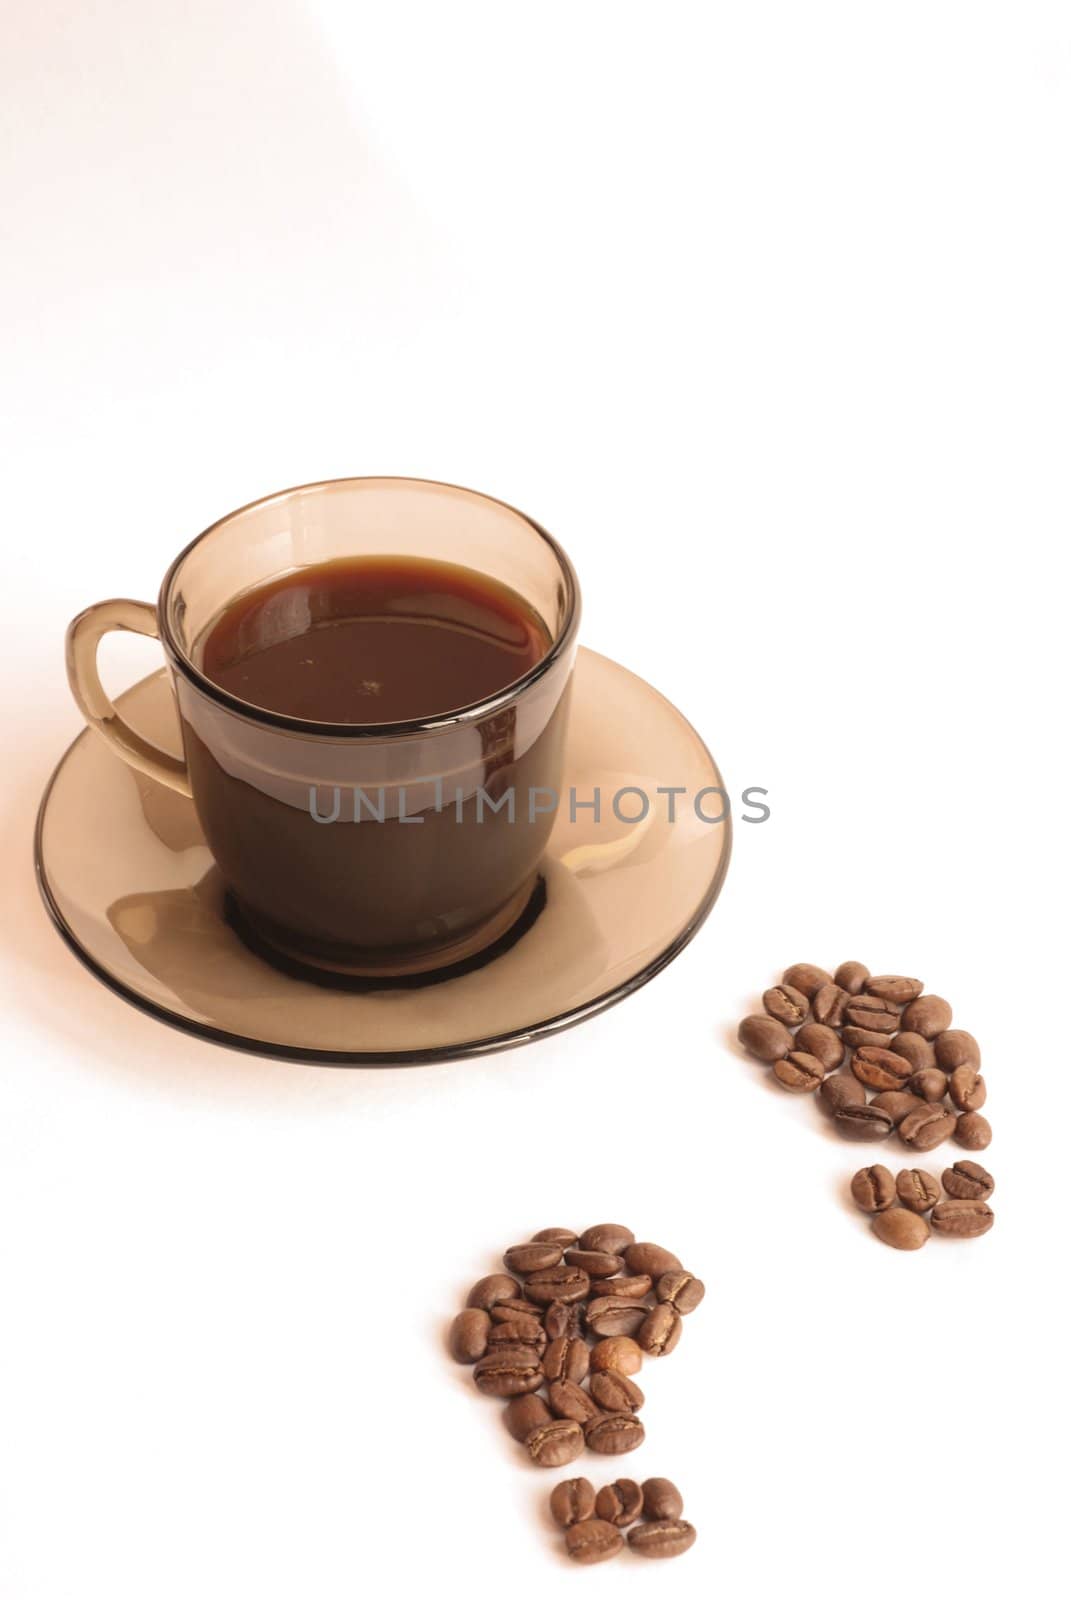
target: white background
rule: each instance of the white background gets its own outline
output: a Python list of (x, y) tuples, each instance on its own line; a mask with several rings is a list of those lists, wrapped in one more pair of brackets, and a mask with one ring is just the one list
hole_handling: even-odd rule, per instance
[[(1065, 1452), (1066, 1334), (1055, 1299), (1066, 1283), (1066, 546), (1069, 508), (1071, 23), (1065, 6), (1028, 3), (372, 5), (315, 0), (8, 0), (1, 88), (2, 182), (4, 1056), (0, 1087), (0, 1589), (6, 1600), (263, 1600), (497, 1588), (542, 1597), (564, 1567), (542, 1506), (555, 1475), (534, 1472), (440, 1344), (448, 1316), (502, 1247), (543, 1225), (618, 1219), (675, 1248), (710, 1287), (673, 1359), (646, 1373), (648, 1444), (616, 1470), (674, 1477), (701, 1536), (685, 1561), (657, 1569), (629, 1556), (574, 1580), (587, 1593), (782, 1594), (815, 1587), (826, 1597), (1053, 1592), (1066, 1512), (1049, 1454)], [(170, 555), (217, 514), (286, 484), (348, 473), (409, 473), (473, 484), (529, 509), (567, 544), (585, 587), (585, 639), (666, 691), (704, 733), (733, 788), (768, 786), (773, 820), (739, 829), (726, 890), (698, 941), (654, 985), (581, 1029), (508, 1055), (436, 1069), (346, 1073), (244, 1058), (165, 1030), (97, 987), (51, 932), (31, 882), (31, 819), (49, 771), (80, 725), (62, 677), (62, 631), (71, 613), (112, 593), (152, 598)], [(737, 1019), (789, 961), (848, 959), (923, 976), (982, 1041), (994, 1128), (997, 1228), (981, 1242), (891, 1253), (843, 1201), (844, 1179), (871, 1153), (833, 1141), (810, 1104), (776, 1092), (730, 1042)], [(123, 640), (107, 657), (115, 685), (158, 663), (152, 646)]]

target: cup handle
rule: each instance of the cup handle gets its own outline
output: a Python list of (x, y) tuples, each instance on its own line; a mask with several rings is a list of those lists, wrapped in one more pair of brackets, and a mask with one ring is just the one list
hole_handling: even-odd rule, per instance
[(128, 765), (187, 797), (192, 795), (185, 761), (170, 754), (143, 738), (123, 720), (101, 683), (97, 667), (98, 646), (103, 635), (112, 630), (133, 632), (152, 638), (160, 637), (155, 609), (146, 603), (125, 599), (111, 599), (89, 607), (72, 621), (66, 635), (66, 665), (71, 691), (88, 725), (99, 731)]

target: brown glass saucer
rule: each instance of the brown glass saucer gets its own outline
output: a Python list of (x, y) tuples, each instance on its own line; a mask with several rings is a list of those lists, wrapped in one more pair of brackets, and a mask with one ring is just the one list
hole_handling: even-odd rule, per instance
[[(458, 968), (404, 979), (333, 980), (269, 961), (230, 908), (190, 801), (121, 763), (96, 733), (85, 730), (62, 757), (41, 802), (35, 842), (36, 871), (45, 903), (64, 940), (94, 975), (123, 998), (161, 1021), (233, 1048), (290, 1059), (348, 1066), (432, 1062), (505, 1048), (570, 1026), (625, 997), (658, 973), (690, 940), (712, 907), (724, 877), (730, 850), (730, 822), (705, 820), (729, 809), (717, 794), (694, 798), (722, 785), (716, 766), (696, 731), (669, 702), (641, 679), (605, 657), (581, 648), (577, 660), (562, 793), (576, 790), (575, 821), (563, 799), (540, 879), (521, 917), (495, 947)], [(150, 740), (178, 754), (179, 734), (168, 678), (163, 670), (139, 682), (119, 699), (124, 717)], [(581, 803), (601, 793), (600, 820)], [(684, 789), (673, 801), (657, 790)]]

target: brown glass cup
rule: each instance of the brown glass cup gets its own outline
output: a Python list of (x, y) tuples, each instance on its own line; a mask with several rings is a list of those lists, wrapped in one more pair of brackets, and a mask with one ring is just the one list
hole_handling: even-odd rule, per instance
[[(539, 525), (501, 501), (444, 483), (396, 478), (354, 478), (301, 486), (249, 504), (208, 528), (179, 554), (164, 577), (157, 606), (116, 598), (91, 607), (72, 622), (67, 637), (68, 679), (84, 717), (132, 767), (190, 797), (243, 929), (280, 956), (334, 972), (383, 977), (431, 971), (471, 958), (505, 935), (532, 900), (561, 782), (563, 746), (580, 612), (577, 578), (563, 550)], [(313, 722), (255, 707), (217, 686), (200, 669), (201, 644), (223, 610), (244, 592), (309, 564), (362, 555), (428, 558), (456, 563), (512, 587), (542, 618), (551, 641), (546, 654), (526, 675), (480, 703), (420, 720), (370, 725)], [(165, 753), (124, 722), (100, 683), (96, 662), (99, 639), (112, 628), (161, 638), (177, 701), (185, 759)]]

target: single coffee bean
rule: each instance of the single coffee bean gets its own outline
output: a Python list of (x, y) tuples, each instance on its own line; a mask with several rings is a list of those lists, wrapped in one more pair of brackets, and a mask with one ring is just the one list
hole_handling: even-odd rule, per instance
[(848, 1105), (866, 1105), (866, 1093), (864, 1087), (854, 1076), (844, 1072), (837, 1072), (825, 1079), (818, 1092), (818, 1099), (822, 1109), (832, 1116), (836, 1116), (838, 1112)]
[(449, 1344), (450, 1352), (456, 1361), (468, 1364), (474, 1363), (486, 1353), (489, 1333), (492, 1326), (490, 1318), (485, 1310), (470, 1308), (461, 1312), (455, 1317), (450, 1329)]
[(477, 1361), (473, 1369), (476, 1385), (483, 1393), (503, 1398), (533, 1392), (541, 1386), (544, 1380), (539, 1352), (531, 1346), (510, 1346), (491, 1349)]
[(928, 1070), (936, 1065), (936, 1056), (933, 1044), (919, 1033), (901, 1032), (893, 1037), (888, 1046), (895, 1053), (905, 1060), (913, 1071)]
[(525, 1283), (525, 1296), (536, 1304), (548, 1305), (557, 1300), (569, 1304), (585, 1299), (590, 1289), (590, 1278), (582, 1269), (563, 1264), (532, 1273)]
[(795, 1048), (815, 1057), (820, 1061), (825, 1071), (830, 1072), (842, 1063), (845, 1053), (845, 1049), (841, 1039), (834, 1029), (824, 1024), (812, 1022), (802, 1025), (795, 1038)]
[(636, 1342), (645, 1354), (656, 1357), (667, 1355), (675, 1349), (681, 1337), (682, 1319), (675, 1306), (667, 1302), (658, 1305), (648, 1313), (636, 1336)]
[(949, 1029), (952, 1019), (952, 1007), (942, 998), (935, 995), (923, 994), (909, 1003), (903, 1013), (902, 1022), (904, 1030), (919, 1033), (928, 1040), (933, 1040), (941, 1033)]
[(832, 982), (831, 976), (823, 969), (807, 963), (800, 963), (789, 967), (783, 974), (782, 983), (801, 992), (809, 999), (824, 985)]
[(586, 1477), (560, 1481), (552, 1491), (550, 1497), (550, 1510), (553, 1518), (563, 1529), (588, 1520), (594, 1515), (596, 1495), (593, 1485)]
[(819, 1088), (825, 1075), (825, 1070), (820, 1060), (804, 1052), (792, 1050), (786, 1058), (773, 1064), (773, 1074), (782, 1087), (792, 1093), (806, 1093), (813, 1092)]
[(590, 1357), (591, 1372), (613, 1372), (628, 1377), (639, 1371), (642, 1365), (643, 1353), (639, 1344), (630, 1337), (612, 1336), (598, 1340), (592, 1349)]
[(628, 1298), (609, 1296), (595, 1299), (588, 1304), (586, 1315), (586, 1327), (598, 1337), (610, 1337), (618, 1335), (634, 1335), (644, 1320), (648, 1310), (645, 1306)]
[(650, 1242), (634, 1242), (627, 1247), (624, 1253), (628, 1268), (631, 1273), (648, 1275), (653, 1279), (657, 1279), (667, 1272), (681, 1269), (682, 1263), (672, 1252)]
[(915, 1150), (927, 1152), (933, 1149), (952, 1134), (956, 1125), (955, 1113), (943, 1106), (925, 1103), (918, 1109), (910, 1112), (899, 1125), (899, 1136), (904, 1144)]
[(612, 1278), (623, 1269), (624, 1263), (622, 1256), (603, 1252), (574, 1248), (566, 1251), (565, 1258), (567, 1264), (584, 1269), (592, 1279)]
[(916, 1095), (903, 1090), (882, 1091), (874, 1096), (869, 1104), (887, 1113), (895, 1126), (899, 1125), (910, 1112), (926, 1104)]
[(949, 1093), (954, 1105), (961, 1111), (978, 1111), (985, 1104), (987, 1091), (985, 1081), (973, 1064), (964, 1064), (954, 1069), (949, 1079)]
[(546, 1307), (543, 1320), (548, 1339), (552, 1341), (566, 1337), (575, 1338), (581, 1336), (583, 1308), (579, 1303), (566, 1304), (556, 1299)]
[(868, 1213), (875, 1213), (886, 1209), (893, 1204), (896, 1198), (896, 1185), (891, 1171), (881, 1164), (857, 1170), (851, 1181), (850, 1189), (853, 1200), (860, 1209)]
[(524, 1443), (533, 1431), (551, 1421), (551, 1412), (543, 1399), (536, 1392), (515, 1396), (506, 1406), (503, 1413), (505, 1425), (512, 1437), (520, 1443)]
[(888, 1114), (872, 1104), (849, 1104), (842, 1107), (834, 1116), (834, 1124), (838, 1132), (844, 1137), (857, 1142), (875, 1142), (888, 1138), (894, 1124)]
[(766, 990), (762, 997), (764, 1007), (767, 1013), (788, 1027), (794, 1027), (802, 1023), (807, 1017), (810, 1009), (807, 997), (798, 990), (786, 985), (782, 985)]
[(843, 1021), (846, 1007), (851, 1001), (853, 997), (832, 982), (821, 987), (815, 994), (811, 1002), (811, 1007), (815, 1021), (823, 1025), (838, 1027)]
[(682, 1315), (688, 1314), (700, 1304), (705, 1294), (705, 1286), (701, 1281), (684, 1271), (666, 1273), (659, 1279), (656, 1291), (656, 1297), (659, 1302), (671, 1304)]
[(978, 1111), (969, 1111), (961, 1114), (955, 1123), (954, 1137), (956, 1142), (964, 1148), (974, 1151), (986, 1150), (991, 1141), (991, 1126), (987, 1119)]
[(793, 1037), (784, 1024), (767, 1015), (753, 1015), (744, 1018), (738, 1028), (738, 1039), (742, 1046), (751, 1054), (761, 1060), (771, 1062), (782, 1058), (793, 1048)]
[(883, 1243), (900, 1250), (914, 1250), (920, 1248), (929, 1238), (930, 1228), (924, 1216), (899, 1206), (877, 1213), (872, 1220), (872, 1230)]
[(937, 1103), (943, 1100), (949, 1088), (948, 1077), (939, 1069), (935, 1067), (921, 1069), (913, 1074), (909, 1081), (909, 1088), (917, 1095), (929, 1103)]
[(588, 1374), (590, 1361), (588, 1345), (582, 1337), (563, 1336), (551, 1341), (544, 1352), (542, 1365), (545, 1378), (550, 1382), (566, 1379), (576, 1383), (581, 1383)]
[(493, 1324), (488, 1337), (488, 1348), (497, 1348), (502, 1345), (517, 1344), (526, 1345), (536, 1348), (541, 1355), (547, 1344), (547, 1336), (541, 1322), (534, 1316)]
[(578, 1235), (572, 1230), (563, 1228), (550, 1227), (539, 1231), (532, 1236), (532, 1243), (556, 1243), (561, 1245), (564, 1249), (576, 1244)]
[(948, 1073), (962, 1066), (980, 1067), (980, 1050), (977, 1040), (967, 1030), (951, 1029), (938, 1035), (933, 1042), (937, 1064)]
[(624, 1538), (618, 1528), (596, 1517), (571, 1525), (565, 1532), (565, 1545), (569, 1558), (581, 1564), (595, 1564), (616, 1556), (624, 1547)]
[(969, 1160), (956, 1162), (942, 1174), (942, 1183), (947, 1194), (955, 1199), (985, 1200), (994, 1192), (994, 1180), (987, 1170), (979, 1164)]
[(900, 1090), (904, 1088), (911, 1071), (906, 1061), (886, 1048), (862, 1047), (853, 1054), (851, 1065), (853, 1073), (864, 1084), (877, 1091)]
[(650, 1293), (652, 1286), (652, 1280), (646, 1273), (632, 1276), (622, 1276), (601, 1281), (599, 1285), (600, 1292), (603, 1297), (630, 1299), (640, 1299)]
[(854, 1027), (865, 1029), (887, 1035), (896, 1033), (900, 1026), (900, 1010), (894, 1003), (871, 995), (863, 994), (849, 999), (844, 1009), (844, 1017), (847, 1023)]
[(645, 1396), (639, 1386), (629, 1378), (614, 1372), (595, 1372), (590, 1379), (590, 1391), (597, 1404), (607, 1412), (636, 1412), (643, 1406)]
[(663, 1520), (644, 1522), (632, 1527), (628, 1535), (628, 1543), (631, 1551), (648, 1558), (661, 1559), (679, 1556), (692, 1547), (696, 1538), (695, 1527), (683, 1520)]
[(558, 1468), (577, 1459), (584, 1449), (584, 1434), (579, 1422), (563, 1418), (555, 1418), (534, 1430), (525, 1441), (525, 1447), (532, 1461), (538, 1466), (549, 1468)]
[(583, 1426), (587, 1446), (598, 1453), (614, 1455), (629, 1452), (643, 1443), (645, 1431), (642, 1421), (630, 1412), (606, 1413)]
[[(615, 1255), (623, 1255), (627, 1247), (634, 1242), (635, 1235), (627, 1228), (615, 1223), (602, 1223), (587, 1229), (581, 1236), (579, 1242), (581, 1248), (600, 1251)], [(763, 1023), (769, 1019), (762, 1018)]]
[(910, 1211), (921, 1214), (930, 1210), (941, 1199), (940, 1187), (930, 1174), (920, 1169), (902, 1169), (897, 1175), (895, 1185), (896, 1195), (901, 1205)]
[(923, 983), (917, 979), (892, 975), (880, 975), (869, 978), (866, 985), (867, 993), (901, 1006), (921, 995), (923, 991)]
[(504, 1262), (510, 1272), (523, 1276), (555, 1267), (561, 1262), (563, 1253), (561, 1245), (550, 1243), (527, 1243), (511, 1247), (505, 1252)]
[(635, 1522), (640, 1515), (643, 1503), (643, 1493), (637, 1481), (624, 1479), (605, 1486), (599, 1490), (596, 1501), (596, 1515), (618, 1527), (625, 1527)]
[(984, 1200), (964, 1200), (955, 1199), (941, 1202), (935, 1206), (932, 1215), (933, 1229), (942, 1235), (956, 1237), (976, 1237), (988, 1231), (993, 1226), (994, 1212)]
[(514, 1279), (503, 1274), (493, 1274), (479, 1280), (470, 1291), (466, 1302), (467, 1308), (478, 1308), (488, 1310), (498, 1302), (508, 1298), (520, 1298), (520, 1285)]
[(548, 1402), (552, 1411), (557, 1417), (571, 1420), (580, 1423), (584, 1423), (601, 1414), (600, 1409), (591, 1396), (576, 1383), (568, 1380), (558, 1380), (551, 1383), (548, 1390)]
[(849, 1024), (841, 1028), (840, 1032), (843, 1043), (853, 1050), (865, 1047), (888, 1048), (890, 1043), (890, 1039), (888, 1034), (863, 1027), (857, 1027)]
[(511, 1298), (499, 1301), (491, 1307), (489, 1313), (492, 1323), (498, 1324), (539, 1315), (538, 1309), (529, 1301), (517, 1298)]
[(670, 1480), (663, 1478), (649, 1478), (642, 1484), (644, 1516), (653, 1521), (676, 1521), (683, 1516), (683, 1499), (678, 1489)]
[(834, 975), (834, 983), (850, 995), (858, 995), (863, 991), (870, 976), (869, 971), (862, 963), (851, 961), (840, 964)]

